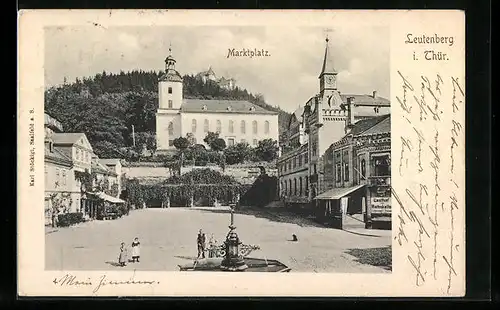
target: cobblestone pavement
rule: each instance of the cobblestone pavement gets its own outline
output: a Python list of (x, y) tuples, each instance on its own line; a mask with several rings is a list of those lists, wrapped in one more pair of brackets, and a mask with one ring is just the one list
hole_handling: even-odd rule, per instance
[[(195, 210), (187, 208), (172, 208), (168, 209), (149, 209), (132, 211), (129, 216), (109, 221), (93, 221), (66, 228), (60, 228), (45, 236), (46, 248), (45, 258), (46, 270), (102, 270), (125, 269), (171, 271), (178, 271), (178, 264), (185, 264), (194, 260), (197, 253), (196, 244), (196, 236), (199, 229), (203, 229), (209, 238), (212, 233), (218, 241), (222, 242), (228, 231), (230, 216), (226, 210)], [(391, 231), (376, 235), (353, 234), (345, 231), (322, 227), (309, 220), (287, 215), (278, 215), (265, 211), (245, 210), (235, 215), (235, 223), (239, 237), (244, 244), (259, 245), (261, 249), (250, 253), (251, 257), (277, 259), (292, 268), (292, 272), (345, 272), (385, 273), (389, 271), (379, 267), (359, 263), (357, 258), (346, 253), (353, 249), (382, 248), (391, 245)], [(116, 263), (118, 258), (120, 242), (125, 242), (129, 248), (134, 237), (138, 237), (141, 244), (141, 263), (130, 263), (124, 267), (117, 267)], [(299, 242), (291, 242), (292, 234), (296, 234)]]

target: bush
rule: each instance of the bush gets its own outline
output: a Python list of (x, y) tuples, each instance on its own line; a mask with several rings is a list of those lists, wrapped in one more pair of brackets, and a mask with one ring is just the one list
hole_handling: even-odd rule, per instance
[(58, 217), (58, 226), (61, 227), (67, 227), (84, 221), (83, 217), (83, 213), (79, 212), (77, 213), (71, 213), (59, 214)]

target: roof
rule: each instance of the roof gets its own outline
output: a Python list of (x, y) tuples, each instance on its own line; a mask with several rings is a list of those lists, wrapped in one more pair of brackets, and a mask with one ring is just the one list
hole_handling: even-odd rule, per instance
[(390, 102), (388, 99), (381, 97), (373, 97), (373, 95), (366, 95), (346, 94), (341, 94), (342, 101), (347, 104), (347, 98), (349, 97), (353, 97), (354, 99), (354, 105), (358, 105), (377, 106), (390, 106)]
[(360, 184), (362, 185), (357, 185), (352, 187), (340, 188), (334, 188), (319, 195), (314, 198), (314, 199), (323, 200), (336, 200), (341, 198), (365, 186), (365, 184)]
[(296, 115), (295, 116), (299, 122), (302, 122), (303, 118), (304, 107), (300, 106), (292, 113), (292, 115)]
[[(390, 130), (390, 114), (385, 114), (387, 115), (383, 115), (375, 117), (364, 119), (359, 121), (354, 124), (354, 126), (349, 134), (355, 135), (364, 134), (370, 129), (375, 126), (387, 119), (389, 118), (389, 132)], [(380, 128), (383, 128), (387, 126), (387, 124), (383, 125), (382, 124)]]
[(362, 132), (356, 135), (369, 135), (381, 133), (390, 133), (391, 131), (391, 121), (390, 114), (388, 114), (380, 117), (380, 121), (373, 126)]
[(326, 43), (324, 59), (321, 74), (320, 72), (320, 76), (324, 73), (335, 73), (336, 71), (333, 64), (333, 60), (329, 51), (329, 41), (330, 40), (326, 39)]
[(116, 175), (116, 173), (115, 172), (108, 169), (107, 167), (100, 163), (94, 160), (92, 160), (91, 167), (92, 171), (101, 172), (99, 173), (110, 175)]
[[(233, 100), (214, 100), (192, 99), (184, 99), (181, 108), (181, 112), (225, 113), (237, 113), (260, 114), (279, 114), (276, 112), (270, 111), (263, 108), (259, 106), (247, 101)], [(204, 110), (204, 106), (206, 106), (206, 110)], [(230, 110), (227, 108), (230, 107)]]
[(99, 159), (99, 162), (106, 165), (115, 165), (119, 163), (120, 163), (120, 159), (114, 158), (107, 158), (105, 159)]
[(68, 144), (72, 145), (76, 143), (80, 138), (85, 137), (85, 133), (53, 133), (51, 137), (53, 141), (54, 144)]
[(45, 160), (49, 160), (56, 163), (63, 165), (70, 166), (74, 165), (73, 164), (72, 160), (68, 157), (56, 147), (53, 147), (52, 151), (51, 153), (49, 147), (45, 147), (44, 150), (44, 156)]
[(182, 82), (182, 77), (179, 73), (179, 72), (174, 69), (168, 69), (164, 74), (160, 76), (159, 81), (169, 81)]

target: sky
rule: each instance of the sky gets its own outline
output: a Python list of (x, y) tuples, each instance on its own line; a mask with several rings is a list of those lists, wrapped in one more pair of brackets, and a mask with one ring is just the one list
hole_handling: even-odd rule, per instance
[[(105, 28), (101, 26), (55, 27), (45, 28), (45, 83), (47, 87), (63, 83), (65, 77), (71, 83), (77, 78), (89, 77), (103, 71), (115, 73), (137, 69), (147, 71), (164, 69), (164, 59), (168, 56), (170, 45), (180, 74), (195, 74), (211, 66), (216, 75), (235, 78), (237, 85), (255, 94), (262, 93), (267, 103), (290, 112), (305, 104), (309, 98), (319, 92), (319, 75), (322, 66), (327, 34), (335, 68), (338, 72), (337, 85), (340, 92), (346, 94), (371, 94), (374, 90), (380, 96), (390, 99), (389, 62), (389, 29), (385, 27), (332, 26), (329, 30), (317, 27), (261, 27), (247, 26), (215, 27), (143, 26)], [(228, 49), (238, 50), (244, 48), (269, 51), (270, 57), (228, 57)]]

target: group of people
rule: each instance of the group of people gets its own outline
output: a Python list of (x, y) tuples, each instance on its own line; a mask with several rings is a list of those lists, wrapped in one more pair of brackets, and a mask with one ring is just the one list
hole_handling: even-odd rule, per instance
[(197, 238), (197, 246), (198, 252), (197, 259), (204, 258), (206, 257), (204, 252), (208, 252), (208, 257), (211, 258), (218, 256), (217, 255), (218, 248), (217, 241), (212, 233), (208, 242), (208, 248), (207, 250), (206, 243), (206, 236), (204, 232), (200, 228)]
[[(208, 257), (212, 258), (217, 256), (218, 246), (217, 241), (212, 233), (208, 242), (208, 247), (207, 249), (206, 237), (205, 233), (200, 229), (197, 237), (197, 246), (198, 252), (197, 259), (204, 258), (206, 257), (206, 252), (208, 252)], [(118, 260), (120, 267), (126, 266), (128, 262), (138, 263), (140, 258), (140, 243), (138, 238), (136, 237), (131, 245), (131, 261), (128, 260), (128, 249), (124, 242), (121, 243)]]
[[(131, 261), (132, 263), (139, 262), (140, 254), (140, 243), (138, 238), (136, 237), (132, 243), (131, 246), (131, 256), (132, 260)], [(128, 257), (128, 250), (124, 242), (122, 242), (120, 247), (120, 251), (118, 261), (121, 267), (125, 266), (129, 262)]]

